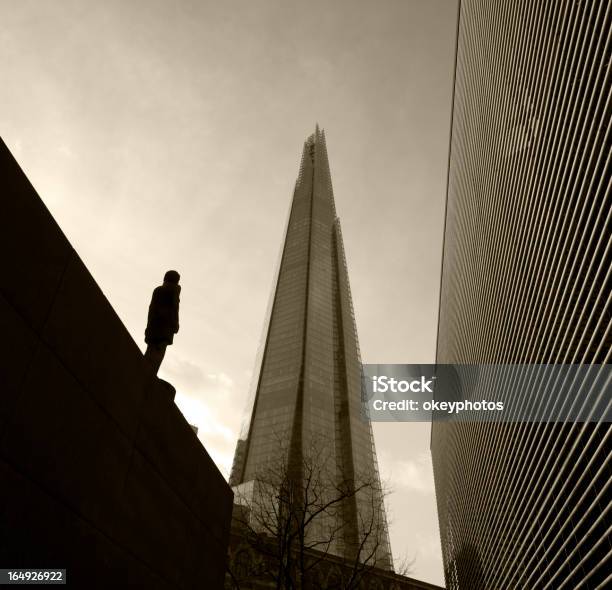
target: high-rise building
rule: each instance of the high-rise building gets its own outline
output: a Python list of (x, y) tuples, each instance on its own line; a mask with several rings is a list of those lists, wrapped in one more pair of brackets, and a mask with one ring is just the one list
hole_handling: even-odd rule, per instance
[[(460, 4), (437, 356), (437, 363), (582, 365), (593, 386), (571, 401), (586, 408), (609, 407), (610, 320), (611, 98), (612, 5), (608, 2), (561, 1), (557, 2), (462, 0)], [(612, 571), (610, 526), (611, 430), (599, 411), (583, 422), (463, 423), (433, 425), (431, 444), (446, 582), (449, 589), (568, 589), (609, 587)], [(518, 401), (525, 383), (511, 383)], [(549, 403), (567, 402), (550, 396)]]
[[(331, 461), (337, 480), (358, 487), (363, 477), (380, 484), (371, 427), (362, 407), (362, 370), (341, 231), (335, 208), (324, 131), (317, 130), (305, 142), (279, 266), (265, 328), (263, 343), (252, 390), (252, 411), (237, 445), (230, 481), (237, 492), (243, 493), (256, 483), (261, 472), (278, 461), (287, 461), (294, 477), (303, 477), (299, 470), (306, 457), (312, 462), (314, 453)], [(362, 517), (373, 506), (360, 506), (361, 496), (357, 494), (342, 503), (337, 525), (341, 533), (332, 543), (329, 552), (342, 557), (351, 557), (362, 540)], [(382, 497), (378, 497), (372, 517), (381, 527), (376, 543), (376, 567), (391, 570), (391, 557)]]

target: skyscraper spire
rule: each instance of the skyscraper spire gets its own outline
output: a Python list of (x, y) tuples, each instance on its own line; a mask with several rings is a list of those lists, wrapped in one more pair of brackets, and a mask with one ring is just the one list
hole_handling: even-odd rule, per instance
[(339, 486), (358, 487), (363, 477), (374, 482), (378, 495), (374, 502), (364, 503), (359, 493), (344, 501), (338, 515), (343, 536), (331, 545), (329, 552), (349, 557), (359, 546), (363, 536), (361, 517), (367, 510), (381, 528), (375, 547), (377, 567), (391, 569), (391, 557), (371, 427), (362, 414), (362, 382), (361, 363), (340, 225), (336, 213), (324, 135), (317, 124), (314, 132), (305, 142), (297, 180), (269, 319), (265, 333), (265, 343), (257, 377), (252, 412), (247, 427), (238, 441), (230, 482), (239, 491), (257, 480), (261, 471), (275, 461), (286, 460), (295, 478), (301, 478), (300, 466), (314, 447), (325, 445), (324, 453), (331, 458)]

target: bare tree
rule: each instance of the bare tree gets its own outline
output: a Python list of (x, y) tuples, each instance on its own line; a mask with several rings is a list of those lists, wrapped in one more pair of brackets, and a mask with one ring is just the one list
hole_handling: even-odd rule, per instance
[(240, 588), (241, 580), (250, 581), (257, 579), (272, 581), (277, 589), (336, 588), (340, 590), (358, 589), (362, 580), (377, 567), (389, 568), (390, 562), (383, 502), (385, 494), (376, 471), (346, 476), (339, 467), (331, 445), (318, 441), (292, 461), (279, 436), (277, 459), (268, 461), (249, 484), (242, 484), (236, 494), (237, 509), (234, 514), (234, 524), (254, 558), (233, 561), (230, 565), (230, 577), (235, 588)]

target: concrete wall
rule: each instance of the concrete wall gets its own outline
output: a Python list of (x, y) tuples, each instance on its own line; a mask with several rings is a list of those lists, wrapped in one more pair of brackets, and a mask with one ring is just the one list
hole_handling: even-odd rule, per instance
[[(233, 495), (226, 482), (171, 399), (163, 383), (150, 374), (134, 341), (7, 149), (0, 140), (0, 476), (0, 567), (66, 567), (69, 586), (118, 588), (126, 583), (149, 588), (222, 588)], [(143, 314), (149, 301), (143, 301)]]

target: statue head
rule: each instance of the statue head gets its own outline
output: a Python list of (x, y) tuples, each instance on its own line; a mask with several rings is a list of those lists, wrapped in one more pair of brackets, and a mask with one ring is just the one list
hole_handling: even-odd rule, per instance
[(170, 270), (165, 273), (164, 278), (164, 283), (167, 283), (178, 284), (180, 279), (180, 276), (178, 272), (174, 270)]

